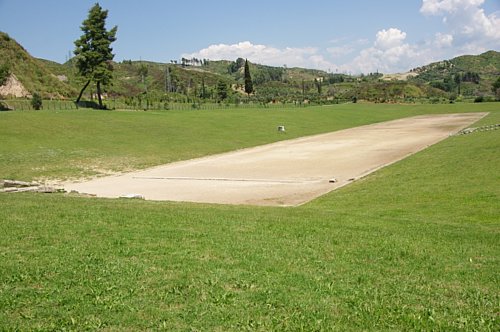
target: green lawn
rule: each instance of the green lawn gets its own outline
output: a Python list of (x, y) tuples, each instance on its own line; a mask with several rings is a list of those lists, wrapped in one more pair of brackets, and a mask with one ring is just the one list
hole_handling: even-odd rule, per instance
[[(430, 330), (499, 331), (500, 320), (500, 129), (450, 138), (348, 186), (297, 208), (274, 208), (81, 198), (57, 194), (0, 194), (0, 330), (92, 330), (269, 331)], [(0, 113), (0, 176), (28, 179), (40, 176), (34, 166), (43, 162), (43, 177), (75, 176), (79, 170), (64, 160), (101, 161), (103, 166), (134, 168), (292, 137), (416, 114), (473, 111), (492, 112), (477, 125), (500, 123), (499, 104), (469, 105), (404, 106), (392, 105), (354, 105), (281, 111), (242, 111), (143, 113), (122, 112)], [(287, 125), (286, 137), (274, 133), (278, 123)], [(44, 149), (53, 149), (57, 153), (43, 158)], [(36, 152), (41, 156), (30, 158)]]
[[(0, 178), (13, 178), (21, 180), (29, 180), (37, 178), (61, 178), (89, 176), (108, 171), (119, 171), (135, 169), (263, 144), (279, 140), (332, 131), (360, 125), (427, 113), (439, 113), (485, 111), (494, 111), (500, 105), (492, 103), (486, 104), (412, 105), (408, 106), (376, 104), (358, 105), (352, 104), (317, 107), (282, 109), (239, 109), (148, 112), (132, 111), (92, 111), (88, 110), (0, 112)], [(286, 134), (278, 133), (277, 125), (286, 125)]]

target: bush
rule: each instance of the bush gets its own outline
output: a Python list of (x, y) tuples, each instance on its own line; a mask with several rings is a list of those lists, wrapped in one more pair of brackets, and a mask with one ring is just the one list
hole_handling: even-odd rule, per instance
[(0, 86), (4, 85), (7, 80), (7, 79), (10, 75), (10, 72), (9, 67), (7, 64), (4, 64), (0, 65)]
[(1, 102), (0, 103), (0, 111), (6, 111), (11, 109), (6, 105)]
[(474, 101), (476, 103), (480, 103), (484, 101), (484, 97), (483, 96), (479, 96), (475, 98)]
[(33, 95), (31, 102), (32, 107), (36, 110), (40, 110), (42, 107), (42, 100), (41, 96), (37, 93), (35, 92)]

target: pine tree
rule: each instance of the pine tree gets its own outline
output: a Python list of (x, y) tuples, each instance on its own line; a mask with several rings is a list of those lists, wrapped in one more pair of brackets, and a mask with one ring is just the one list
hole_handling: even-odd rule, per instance
[(227, 85), (224, 81), (220, 80), (219, 80), (216, 87), (217, 95), (219, 103), (220, 102), (226, 99), (228, 95), (228, 89)]
[(84, 91), (93, 80), (96, 84), (99, 103), (100, 108), (103, 108), (101, 93), (101, 85), (109, 84), (112, 78), (112, 62), (114, 55), (110, 46), (116, 39), (117, 26), (113, 27), (111, 30), (107, 31), (105, 25), (108, 11), (102, 9), (97, 2), (90, 10), (87, 19), (83, 21), (81, 28), (83, 34), (75, 43), (76, 48), (74, 52), (76, 59), (76, 64), (79, 74), (88, 80), (82, 89), (76, 101), (78, 104)]
[(249, 67), (248, 60), (245, 60), (244, 73), (245, 91), (249, 96), (254, 90), (253, 89), (253, 85)]

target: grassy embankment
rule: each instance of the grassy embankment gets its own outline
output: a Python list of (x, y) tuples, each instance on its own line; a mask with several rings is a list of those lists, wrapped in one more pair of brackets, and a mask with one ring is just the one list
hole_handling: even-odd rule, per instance
[[(272, 208), (79, 198), (61, 195), (1, 194), (0, 201), (0, 319), (1, 329), (75, 330), (105, 328), (112, 330), (326, 330), (498, 330), (500, 293), (500, 210), (499, 201), (500, 130), (450, 138), (419, 153), (375, 173), (362, 180), (297, 208)], [(142, 113), (18, 113), (0, 114), (2, 142), (0, 174), (29, 179), (39, 176), (35, 166), (45, 170), (43, 176), (74, 176), (81, 171), (74, 163), (101, 161), (101, 165), (114, 168), (139, 167), (283, 139), (274, 132), (276, 123), (284, 123), (289, 129), (287, 138), (415, 114), (466, 111), (491, 111), (479, 124), (500, 123), (497, 104), (411, 107), (363, 105), (288, 112), (204, 112), (156, 114)]]

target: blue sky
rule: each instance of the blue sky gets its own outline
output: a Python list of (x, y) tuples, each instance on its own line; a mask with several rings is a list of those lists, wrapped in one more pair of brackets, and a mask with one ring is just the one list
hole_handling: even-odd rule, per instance
[[(113, 44), (116, 60), (139, 59), (163, 62), (186, 57), (233, 60), (240, 56), (258, 63), (281, 66), (315, 68), (338, 72), (365, 73), (377, 71), (389, 73), (406, 71), (419, 65), (464, 54), (478, 54), (487, 50), (500, 50), (500, 0), (321, 0), (293, 1), (289, 0), (213, 1), (101, 0), (101, 6), (109, 10), (108, 27), (118, 26), (117, 41)], [(79, 0), (0, 0), (0, 31), (7, 32), (35, 56), (63, 63), (74, 48), (73, 42), (81, 35), (80, 25), (95, 1)]]

